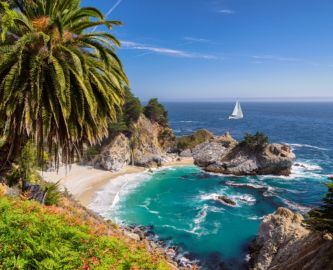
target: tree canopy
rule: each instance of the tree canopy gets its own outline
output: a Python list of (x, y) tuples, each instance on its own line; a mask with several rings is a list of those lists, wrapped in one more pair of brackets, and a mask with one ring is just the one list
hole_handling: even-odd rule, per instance
[(163, 126), (167, 126), (168, 124), (168, 115), (167, 111), (162, 104), (159, 103), (157, 98), (152, 98), (154, 99), (149, 100), (148, 104), (144, 107), (144, 112), (145, 116), (151, 120), (156, 122)]
[(328, 231), (333, 233), (333, 180), (332, 178), (332, 183), (326, 184), (328, 191), (324, 199), (323, 200), (323, 204), (319, 207), (312, 210), (308, 213), (309, 218), (307, 219), (307, 223), (312, 227), (320, 231)]
[(106, 20), (101, 12), (95, 8), (89, 7), (81, 8), (80, 0), (34, 0), (30, 1), (14, 1), (16, 9), (4, 2), (0, 2), (0, 29), (1, 33), (0, 48), (0, 122), (2, 127), (0, 131), (0, 138), (5, 136), (8, 147), (8, 160), (14, 157), (16, 153), (28, 139), (32, 138), (37, 146), (38, 154), (42, 156), (44, 145), (52, 152), (57, 164), (60, 155), (65, 163), (69, 163), (82, 148), (83, 144), (94, 144), (100, 142), (108, 133), (108, 124), (117, 120), (118, 113), (122, 108), (124, 100), (124, 88), (128, 82), (121, 63), (115, 52), (115, 47), (120, 46), (119, 42), (109, 31), (99, 32), (91, 32), (92, 27), (101, 25), (110, 29), (121, 22)]

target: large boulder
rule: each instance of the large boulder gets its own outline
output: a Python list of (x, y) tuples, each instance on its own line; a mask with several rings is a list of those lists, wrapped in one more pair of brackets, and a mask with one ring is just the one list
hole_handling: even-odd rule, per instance
[[(130, 142), (133, 149), (134, 164), (139, 166), (148, 167), (157, 166), (161, 165), (163, 160), (165, 160), (167, 155), (164, 146), (168, 144), (167, 141), (167, 137), (171, 139), (172, 135), (171, 133), (166, 131), (166, 128), (155, 122), (151, 121), (143, 115), (141, 115), (138, 121), (134, 124), (133, 129), (134, 131), (132, 135)], [(163, 139), (163, 146), (161, 143), (161, 134), (165, 134), (166, 133), (169, 135)]]
[(261, 175), (265, 174), (284, 175), (289, 175), (291, 170), (292, 165), (295, 159), (295, 156), (290, 146), (281, 144), (271, 144), (264, 146), (261, 150), (248, 148), (235, 140), (228, 133), (224, 135), (199, 145), (192, 150), (195, 164), (207, 171), (218, 173), (238, 175)]
[(187, 136), (183, 136), (179, 137), (176, 139), (177, 147), (178, 152), (183, 152), (187, 150), (191, 150), (200, 144), (208, 141), (214, 138), (214, 136), (212, 133), (205, 129), (199, 129), (192, 134)]
[(311, 231), (303, 226), (304, 217), (285, 208), (280, 208), (273, 214), (266, 216), (260, 226), (258, 234), (250, 249), (251, 260), (250, 261), (250, 268), (256, 270), (283, 270), (287, 269), (291, 270), (306, 269), (312, 270), (321, 269), (333, 269), (333, 241), (324, 240), (321, 233)]
[(95, 161), (95, 165), (109, 171), (118, 171), (130, 164), (131, 158), (131, 153), (130, 142), (128, 138), (123, 134), (119, 134), (114, 138), (110, 144), (104, 147), (101, 153)]

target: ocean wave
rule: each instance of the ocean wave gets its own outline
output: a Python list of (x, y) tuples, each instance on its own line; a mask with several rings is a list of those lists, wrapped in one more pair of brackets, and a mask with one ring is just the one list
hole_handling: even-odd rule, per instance
[[(299, 144), (295, 143), (297, 144), (289, 144), (291, 146), (295, 148), (309, 148), (319, 150), (326, 151), (330, 150), (328, 148), (324, 148), (312, 145), (306, 144)], [(287, 144), (289, 143), (285, 143)]]
[(110, 182), (104, 186), (100, 191), (97, 191), (95, 196), (91, 203), (88, 206), (88, 208), (96, 212), (104, 217), (109, 218), (110, 210), (112, 209), (116, 209), (121, 199), (129, 194), (143, 182), (147, 180), (151, 177), (146, 171), (142, 173), (128, 174), (110, 180)]
[(231, 197), (232, 199), (237, 201), (238, 202), (246, 203), (250, 205), (251, 205), (255, 204), (256, 200), (257, 199), (253, 196), (249, 194), (244, 194), (240, 195), (232, 195)]
[(263, 185), (252, 183), (237, 183), (233, 181), (227, 181), (225, 184), (229, 186), (240, 187), (250, 188), (257, 189), (262, 189), (267, 190), (268, 188), (268, 187)]
[(253, 215), (255, 216), (251, 216), (247, 217), (247, 219), (252, 220), (263, 220), (264, 216), (261, 217), (257, 216)]
[(311, 208), (291, 201), (285, 198), (278, 196), (277, 196), (287, 207), (294, 211), (297, 211), (303, 213), (303, 214), (308, 212), (312, 209)]

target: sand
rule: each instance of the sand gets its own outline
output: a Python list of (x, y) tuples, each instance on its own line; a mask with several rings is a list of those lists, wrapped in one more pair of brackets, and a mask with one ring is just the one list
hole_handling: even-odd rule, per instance
[[(93, 199), (97, 191), (102, 190), (109, 182), (117, 179), (118, 177), (130, 174), (145, 172), (148, 169), (135, 166), (128, 166), (117, 172), (112, 172), (94, 168), (90, 166), (88, 166), (73, 164), (70, 168), (60, 167), (58, 172), (55, 171), (43, 172), (41, 174), (44, 180), (51, 183), (59, 182), (59, 185), (62, 190), (67, 190), (77, 200), (83, 205), (87, 207)], [(194, 160), (191, 158), (184, 158), (179, 161), (170, 162), (163, 164), (163, 167), (168, 167), (192, 165)]]

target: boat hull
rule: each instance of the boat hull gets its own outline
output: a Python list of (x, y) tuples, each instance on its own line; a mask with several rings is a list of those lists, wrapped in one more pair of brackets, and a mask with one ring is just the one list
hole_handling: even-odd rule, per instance
[(238, 120), (243, 119), (243, 117), (231, 116), (229, 116), (229, 120)]

